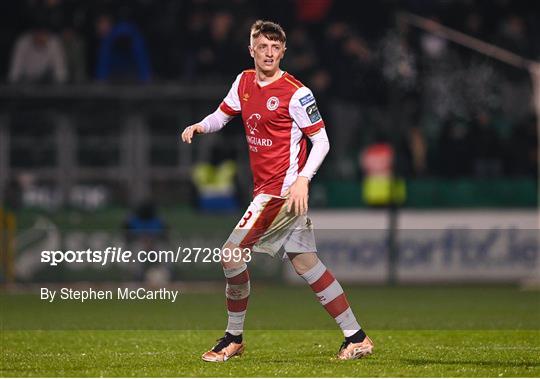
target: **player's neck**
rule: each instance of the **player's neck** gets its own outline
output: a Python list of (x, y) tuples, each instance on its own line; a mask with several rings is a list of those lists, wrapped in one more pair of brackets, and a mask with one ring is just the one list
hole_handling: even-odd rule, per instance
[(280, 69), (279, 68), (273, 73), (271, 73), (265, 72), (261, 70), (256, 70), (256, 78), (258, 83), (263, 86), (271, 83), (278, 79), (282, 76), (284, 72)]

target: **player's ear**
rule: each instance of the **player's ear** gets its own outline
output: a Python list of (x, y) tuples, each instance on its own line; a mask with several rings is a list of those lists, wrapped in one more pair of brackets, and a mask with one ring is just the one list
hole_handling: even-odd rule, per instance
[(288, 48), (284, 45), (283, 49), (281, 53), (281, 58), (283, 58), (287, 49)]
[(248, 45), (248, 49), (251, 57), (254, 58), (254, 51), (251, 45)]

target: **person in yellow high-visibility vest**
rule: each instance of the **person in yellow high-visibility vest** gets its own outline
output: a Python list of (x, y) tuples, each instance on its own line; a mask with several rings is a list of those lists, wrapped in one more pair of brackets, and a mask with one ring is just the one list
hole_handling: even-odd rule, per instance
[(204, 210), (235, 210), (237, 207), (235, 196), (235, 178), (237, 171), (237, 167), (235, 162), (231, 160), (226, 160), (216, 166), (209, 163), (199, 163), (194, 166), (192, 174), (192, 179), (197, 190), (199, 207)]
[(394, 151), (392, 147), (389, 143), (382, 142), (370, 145), (360, 154), (360, 164), (365, 174), (362, 186), (362, 193), (364, 202), (371, 206), (385, 206), (391, 204), (401, 204), (405, 201), (406, 195), (406, 187), (403, 179), (397, 178), (392, 175), (392, 169), (394, 158)]

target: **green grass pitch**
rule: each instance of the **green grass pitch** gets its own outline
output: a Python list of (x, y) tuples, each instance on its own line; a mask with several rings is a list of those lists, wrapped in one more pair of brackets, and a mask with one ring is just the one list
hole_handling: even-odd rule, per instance
[(225, 320), (223, 292), (182, 293), (176, 303), (158, 302), (145, 303), (109, 301), (81, 303), (68, 302), (47, 304), (38, 300), (36, 294), (22, 295), (1, 295), (1, 358), (0, 375), (5, 376), (200, 376), (204, 377), (257, 376), (327, 376), (331, 377), (346, 376), (491, 377), (540, 376), (540, 297), (538, 292), (525, 292), (513, 287), (355, 287), (345, 286), (351, 303), (361, 323), (375, 342), (375, 355), (356, 361), (341, 362), (333, 358), (342, 339), (340, 332), (307, 287), (285, 287), (254, 283), (247, 317), (245, 337), (246, 353), (223, 364), (201, 362), (200, 355), (221, 335)]

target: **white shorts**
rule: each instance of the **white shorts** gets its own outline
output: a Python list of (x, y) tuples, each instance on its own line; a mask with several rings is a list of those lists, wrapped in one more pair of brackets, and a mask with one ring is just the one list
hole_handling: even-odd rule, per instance
[(285, 253), (317, 252), (311, 220), (305, 215), (297, 216), (292, 212), (287, 212), (286, 198), (264, 194), (259, 194), (252, 201), (241, 219), (229, 237), (229, 241), (241, 247), (251, 248), (255, 252), (262, 252), (275, 256), (283, 245)]

